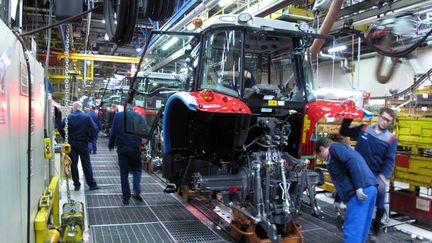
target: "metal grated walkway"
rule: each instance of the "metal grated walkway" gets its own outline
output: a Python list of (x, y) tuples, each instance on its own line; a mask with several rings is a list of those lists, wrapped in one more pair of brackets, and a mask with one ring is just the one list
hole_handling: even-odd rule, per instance
[[(92, 242), (96, 243), (115, 242), (202, 242), (227, 242), (213, 230), (204, 224), (181, 203), (173, 195), (163, 193), (163, 186), (158, 183), (154, 178), (143, 171), (141, 182), (141, 192), (144, 202), (139, 202), (131, 198), (128, 206), (123, 205), (122, 198), (118, 161), (116, 152), (108, 152), (108, 142), (106, 137), (99, 137), (98, 142), (98, 154), (91, 154), (91, 161), (95, 178), (101, 189), (93, 191), (85, 191), (87, 216)], [(128, 179), (132, 182), (132, 176)]]

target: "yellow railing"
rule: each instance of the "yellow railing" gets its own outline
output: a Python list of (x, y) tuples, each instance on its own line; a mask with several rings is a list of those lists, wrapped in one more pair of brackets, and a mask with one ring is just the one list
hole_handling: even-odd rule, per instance
[[(54, 67), (49, 67), (48, 74), (53, 83), (59, 83), (59, 82), (63, 83), (65, 78), (64, 70), (64, 66), (52, 66)], [(69, 78), (73, 72), (76, 76), (77, 80), (83, 80), (83, 61), (76, 62), (76, 67), (71, 69), (69, 73)], [(86, 73), (86, 80), (90, 81), (94, 79), (94, 61), (90, 60), (88, 62)]]
[(35, 243), (43, 243), (48, 232), (50, 215), (52, 215), (53, 221), (51, 226), (60, 227), (59, 216), (59, 176), (54, 176), (51, 181), (49, 185), (45, 190), (41, 198), (39, 205), (39, 210), (36, 215), (34, 223), (35, 237)]

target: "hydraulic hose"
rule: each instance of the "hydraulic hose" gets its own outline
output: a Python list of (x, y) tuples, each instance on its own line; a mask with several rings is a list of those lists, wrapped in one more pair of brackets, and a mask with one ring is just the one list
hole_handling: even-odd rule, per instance
[(398, 52), (391, 52), (383, 50), (377, 47), (373, 44), (363, 35), (361, 31), (356, 30), (352, 28), (351, 28), (346, 27), (341, 30), (341, 32), (350, 34), (354, 34), (356, 35), (371, 48), (378, 53), (385, 56), (394, 57), (404, 57), (406, 56), (421, 45), (427, 38), (429, 36), (432, 34), (432, 29), (422, 38), (419, 40), (414, 44), (405, 50)]
[(426, 73), (421, 76), (410, 86), (404, 90), (400, 92), (390, 96), (381, 96), (371, 97), (371, 99), (381, 99), (393, 97), (397, 98), (407, 94), (419, 86), (425, 81), (431, 77), (432, 73), (432, 68), (426, 72)]
[(28, 79), (28, 134), (27, 138), (28, 142), (27, 151), (27, 204), (27, 243), (30, 243), (30, 233), (31, 219), (30, 215), (31, 207), (31, 175), (32, 171), (31, 150), (32, 146), (31, 141), (31, 135), (32, 131), (31, 126), (31, 119), (32, 113), (31, 115), (32, 105), (32, 90), (31, 71), (30, 67), (29, 58), (26, 52), (27, 50), (25, 46), (24, 42), (19, 33), (13, 32), (15, 36), (16, 36), (22, 47), (24, 56), (26, 62)]

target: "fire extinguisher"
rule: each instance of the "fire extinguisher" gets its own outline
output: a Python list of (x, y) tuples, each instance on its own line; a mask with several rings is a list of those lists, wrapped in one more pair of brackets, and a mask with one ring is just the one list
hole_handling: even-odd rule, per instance
[(47, 136), (47, 132), (48, 131), (44, 130), (44, 156), (47, 160), (48, 159), (52, 158), (52, 152), (51, 139)]

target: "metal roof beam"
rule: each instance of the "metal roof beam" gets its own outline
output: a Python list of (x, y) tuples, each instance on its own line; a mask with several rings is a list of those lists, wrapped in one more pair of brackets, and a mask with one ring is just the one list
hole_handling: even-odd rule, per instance
[[(98, 61), (105, 62), (126, 63), (138, 63), (139, 61), (139, 57), (132, 57), (118, 56), (102, 55), (86, 54), (74, 53), (70, 53), (69, 55), (69, 59), (74, 60), (83, 60)], [(59, 53), (56, 58), (64, 59), (65, 56), (64, 53)]]

